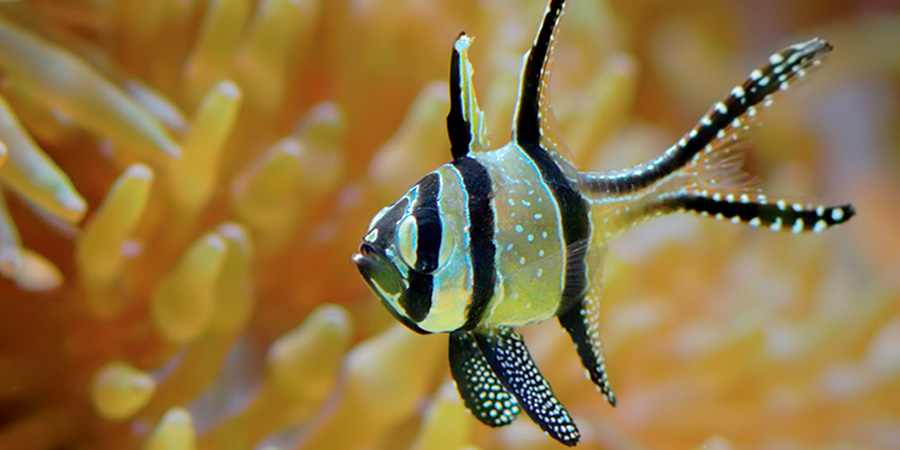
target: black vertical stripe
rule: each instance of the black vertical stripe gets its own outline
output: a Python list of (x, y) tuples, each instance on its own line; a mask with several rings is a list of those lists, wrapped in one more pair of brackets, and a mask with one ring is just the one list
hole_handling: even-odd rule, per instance
[(417, 228), (417, 252), (414, 267), (410, 268), (407, 278), (409, 285), (399, 298), (399, 303), (403, 307), (409, 318), (416, 322), (420, 322), (426, 318), (431, 308), (434, 281), (431, 272), (436, 269), (438, 260), (441, 237), (441, 227), (437, 203), (440, 190), (440, 176), (435, 173), (430, 173), (421, 179), (417, 184), (418, 190), (415, 204), (412, 209), (412, 215), (416, 218)]
[[(470, 124), (464, 119), (463, 104), (463, 96), (461, 88), (462, 82), (462, 75), (460, 71), (460, 55), (454, 44), (451, 60), (451, 66), (449, 86), (450, 111), (446, 120), (449, 138), (451, 145), (451, 153), (454, 160), (465, 157), (469, 152), (469, 146), (473, 138)], [(459, 34), (460, 38), (466, 34), (464, 32)]]
[(588, 282), (585, 266), (585, 259), (591, 231), (589, 216), (589, 205), (580, 192), (575, 189), (572, 182), (567, 178), (560, 167), (553, 159), (549, 151), (537, 142), (518, 142), (519, 146), (536, 165), (545, 184), (549, 186), (560, 211), (560, 217), (566, 248), (566, 259), (564, 288), (557, 311), (564, 312), (580, 302), (587, 289)]
[(436, 173), (431, 173), (422, 179), (418, 184), (419, 190), (416, 205), (413, 210), (413, 214), (416, 218), (417, 228), (417, 252), (414, 270), (425, 273), (431, 273), (437, 268), (442, 237), (442, 225), (438, 209), (438, 198), (440, 190), (440, 176)]
[(528, 55), (520, 86), (518, 109), (516, 119), (516, 142), (537, 166), (544, 181), (550, 188), (559, 207), (566, 249), (565, 285), (558, 311), (564, 311), (583, 297), (587, 287), (587, 278), (585, 270), (586, 242), (590, 237), (589, 205), (566, 177), (547, 149), (541, 145), (541, 120), (540, 115), (542, 82), (546, 63), (550, 57), (555, 30), (565, 5), (565, 0), (551, 0), (534, 43)]
[(495, 292), (496, 278), (496, 270), (495, 266), (496, 248), (494, 241), (495, 233), (495, 218), (491, 201), (493, 194), (491, 179), (487, 169), (480, 163), (469, 156), (454, 161), (453, 165), (462, 177), (464, 188), (468, 196), (468, 209), (470, 252), (473, 276), (473, 292), (466, 313), (466, 322), (460, 329), (470, 330), (476, 327), (481, 320), (487, 307)]

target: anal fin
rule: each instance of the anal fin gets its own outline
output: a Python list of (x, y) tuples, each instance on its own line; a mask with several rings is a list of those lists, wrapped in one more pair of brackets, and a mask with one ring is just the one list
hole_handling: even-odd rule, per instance
[(581, 299), (580, 304), (573, 305), (566, 311), (561, 311), (558, 317), (560, 323), (571, 336), (582, 364), (599, 391), (612, 406), (616, 407), (616, 398), (608, 381), (605, 366), (605, 359), (599, 334), (600, 295), (596, 289), (591, 289), (589, 293)]

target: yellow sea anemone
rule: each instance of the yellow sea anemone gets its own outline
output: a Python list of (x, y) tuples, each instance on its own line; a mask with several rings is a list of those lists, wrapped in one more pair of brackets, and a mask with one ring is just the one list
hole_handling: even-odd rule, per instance
[[(462, 28), (477, 38), (471, 54), (488, 126), (504, 141), (522, 57), (543, 9), (543, 0), (438, 1), (184, 0), (19, 0), (0, 4), (0, 448), (216, 449), (279, 448), (549, 449), (557, 446), (526, 421), (494, 431), (468, 416), (447, 377), (445, 338), (415, 335), (401, 327), (372, 299), (349, 260), (371, 215), (425, 172), (450, 158), (444, 126), (451, 42)], [(676, 216), (641, 228), (613, 246), (605, 269), (603, 334), (620, 407), (611, 409), (591, 390), (568, 343), (550, 326), (525, 330), (534, 355), (583, 429), (583, 448), (823, 448), (894, 448), (900, 443), (900, 308), (900, 176), (898, 143), (900, 8), (853, 2), (611, 2), (572, 0), (560, 34), (551, 94), (560, 129), (583, 168), (610, 169), (658, 154), (769, 51), (820, 34), (837, 47), (826, 68), (767, 113), (747, 169), (786, 193), (815, 192), (834, 201), (853, 201), (860, 216), (843, 229), (816, 236), (779, 236)]]

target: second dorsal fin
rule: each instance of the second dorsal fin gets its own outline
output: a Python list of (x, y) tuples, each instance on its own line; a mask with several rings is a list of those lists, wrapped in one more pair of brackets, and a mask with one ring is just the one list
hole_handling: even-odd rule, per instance
[(518, 95), (513, 125), (513, 140), (521, 144), (533, 143), (540, 144), (547, 124), (551, 119), (546, 97), (552, 57), (552, 52), (559, 21), (563, 13), (565, 0), (551, 0), (546, 8), (542, 21), (531, 48), (526, 54), (522, 72), (520, 76)]

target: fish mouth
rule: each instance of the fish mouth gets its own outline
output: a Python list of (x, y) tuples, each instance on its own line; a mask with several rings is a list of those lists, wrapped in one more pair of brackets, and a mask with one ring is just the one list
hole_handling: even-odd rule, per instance
[(400, 304), (393, 304), (388, 300), (388, 296), (398, 299), (404, 292), (403, 274), (392, 264), (384, 253), (365, 241), (360, 247), (359, 252), (352, 255), (351, 259), (370, 288), (394, 318), (413, 331), (420, 334), (429, 334), (409, 318), (399, 313), (398, 308)]
[(377, 249), (369, 243), (363, 243), (360, 247), (359, 252), (353, 255), (351, 259), (362, 276), (370, 286), (380, 297), (386, 295), (399, 295), (402, 291), (402, 275), (389, 261), (385, 254)]

